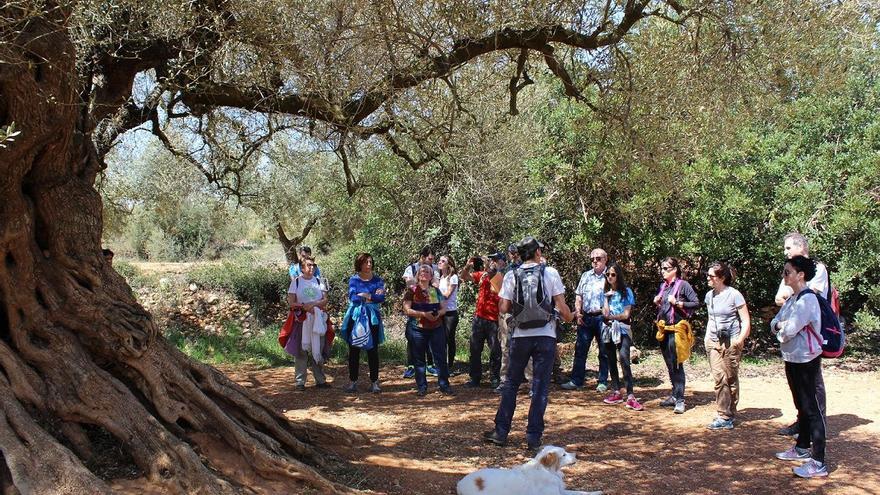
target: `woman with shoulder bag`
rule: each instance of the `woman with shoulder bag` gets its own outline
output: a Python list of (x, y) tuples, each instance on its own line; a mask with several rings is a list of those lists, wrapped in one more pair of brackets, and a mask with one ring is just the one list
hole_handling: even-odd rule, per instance
[(731, 286), (735, 277), (735, 271), (727, 263), (713, 262), (707, 272), (707, 281), (710, 288), (705, 297), (708, 313), (708, 319), (704, 343), (708, 356), (715, 389), (717, 416), (707, 427), (711, 430), (733, 429), (739, 396), (739, 385), (738, 374), (744, 343), (750, 333), (750, 315), (743, 295), (736, 289)]
[[(603, 315), (605, 319), (605, 327), (603, 331), (603, 338), (609, 363), (609, 369), (611, 376), (613, 393), (602, 401), (608, 405), (625, 403), (625, 408), (640, 412), (643, 408), (634, 395), (630, 356), (630, 350), (632, 345), (631, 324), (631, 313), (635, 300), (632, 290), (627, 286), (623, 270), (615, 263), (609, 263), (605, 272), (605, 300), (603, 310)], [(622, 370), (626, 388), (621, 388), (617, 365), (618, 359)]]
[(681, 271), (678, 260), (668, 256), (661, 261), (661, 273), (663, 280), (653, 301), (658, 308), (655, 324), (658, 330), (656, 336), (661, 348), (672, 386), (672, 394), (659, 404), (664, 407), (674, 407), (675, 414), (681, 414), (685, 412), (684, 392), (685, 388), (685, 373), (682, 364), (688, 360), (694, 340), (693, 330), (688, 320), (695, 308), (699, 306), (698, 297), (691, 285), (681, 278)]
[[(357, 393), (357, 383), (359, 374), (360, 352), (362, 348), (366, 351), (369, 367), (370, 386), (369, 391), (375, 393), (381, 392), (378, 379), (379, 369), (378, 347), (385, 339), (380, 305), (385, 299), (385, 284), (382, 278), (373, 273), (373, 257), (368, 253), (360, 253), (355, 257), (354, 268), (356, 273), (350, 277), (348, 295), (350, 301), (340, 329), (340, 336), (349, 344), (349, 358), (348, 362), (350, 383), (344, 390), (348, 393)], [(370, 335), (363, 339), (366, 343), (362, 343), (356, 331), (366, 327)]]

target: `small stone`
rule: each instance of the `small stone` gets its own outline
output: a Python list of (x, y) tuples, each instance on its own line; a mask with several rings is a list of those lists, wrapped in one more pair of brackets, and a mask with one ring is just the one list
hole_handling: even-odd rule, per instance
[(198, 287), (197, 284), (193, 283), (190, 283), (189, 285), (189, 289), (192, 293), (193, 292), (197, 291)]

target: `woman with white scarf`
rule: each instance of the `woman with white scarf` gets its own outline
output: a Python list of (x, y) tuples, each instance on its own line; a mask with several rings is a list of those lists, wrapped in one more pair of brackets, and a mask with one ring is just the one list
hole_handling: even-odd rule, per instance
[(318, 388), (329, 388), (323, 369), (323, 356), (322, 352), (327, 329), (325, 308), (327, 303), (327, 290), (322, 280), (314, 275), (316, 265), (314, 259), (304, 255), (300, 260), (301, 275), (292, 280), (288, 293), (288, 301), (291, 308), (302, 322), (302, 332), (301, 345), (299, 351), (295, 356), (296, 390), (305, 390), (307, 368), (311, 369)]

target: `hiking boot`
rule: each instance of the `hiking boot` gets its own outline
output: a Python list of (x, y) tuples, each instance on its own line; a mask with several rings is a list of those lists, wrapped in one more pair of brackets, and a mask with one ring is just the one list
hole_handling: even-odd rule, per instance
[(314, 386), (317, 388), (322, 389), (327, 389), (332, 388), (332, 385), (330, 383), (326, 382), (321, 382), (323, 383), (318, 383)]
[(797, 420), (794, 423), (788, 426), (780, 428), (777, 432), (778, 435), (785, 436), (793, 436), (798, 435), (799, 431), (799, 424)]
[(402, 376), (404, 378), (413, 378), (415, 375), (415, 370), (413, 366), (408, 366), (405, 370)]
[(601, 393), (605, 393), (608, 389), (608, 386), (604, 383), (599, 383), (596, 388), (597, 391)]
[(815, 460), (811, 459), (805, 463), (798, 467), (793, 468), (793, 473), (802, 478), (827, 477), (829, 473), (826, 463), (821, 463)]
[(451, 387), (447, 385), (448, 386), (443, 386), (439, 387), (439, 390), (441, 394), (450, 396), (454, 396), (455, 394)]
[(662, 401), (658, 404), (662, 407), (674, 407), (676, 404), (676, 400), (673, 396), (669, 396)]
[(300, 391), (305, 391), (305, 385), (301, 383), (297, 383), (295, 386), (295, 390)]
[(776, 458), (780, 460), (791, 461), (810, 459), (811, 453), (810, 449), (803, 449), (795, 445), (783, 452), (775, 453)]
[(426, 374), (430, 376), (434, 377), (438, 376), (438, 372), (435, 366), (429, 366), (427, 367), (426, 368)]
[(630, 395), (625, 404), (625, 408), (636, 411), (642, 411), (643, 407), (633, 395)]
[(673, 412), (676, 414), (682, 414), (684, 413), (686, 408), (685, 405), (685, 401), (683, 400), (677, 400), (675, 404)]
[(417, 396), (422, 397), (426, 396), (427, 392), (427, 387), (419, 387), (417, 391)]
[(621, 395), (619, 391), (615, 391), (603, 400), (604, 404), (613, 405), (620, 404), (624, 402), (623, 396)]
[(343, 390), (347, 393), (356, 393), (357, 391), (357, 382), (352, 382)]
[(530, 453), (535, 454), (541, 449), (542, 445), (542, 443), (540, 439), (536, 439), (538, 440), (527, 440), (527, 449)]
[(505, 382), (501, 382), (498, 386), (494, 388), (494, 391), (499, 394), (501, 394), (503, 391), (505, 384)]
[(481, 385), (477, 382), (471, 381), (469, 381), (464, 384), (465, 389), (466, 388), (477, 388)]
[(487, 431), (482, 434), (483, 440), (494, 445), (504, 447), (507, 443), (507, 438), (500, 435), (495, 429)]
[(565, 390), (579, 390), (583, 387), (575, 384), (573, 381), (570, 380), (560, 385), (561, 388)]
[(713, 430), (729, 430), (734, 428), (733, 419), (725, 419), (720, 417), (716, 417), (707, 427), (708, 429)]
[(374, 381), (371, 385), (369, 391), (372, 393), (381, 393), (381, 389), (378, 381)]

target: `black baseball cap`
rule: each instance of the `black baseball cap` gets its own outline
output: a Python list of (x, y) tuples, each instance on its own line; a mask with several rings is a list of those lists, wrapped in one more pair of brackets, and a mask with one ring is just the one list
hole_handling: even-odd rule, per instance
[(525, 255), (532, 253), (538, 249), (544, 249), (545, 246), (543, 242), (540, 241), (532, 236), (527, 236), (518, 243), (517, 248), (521, 258), (525, 260), (528, 256)]
[(489, 260), (490, 259), (497, 260), (502, 260), (506, 261), (506, 254), (499, 252), (495, 252), (488, 255)]

